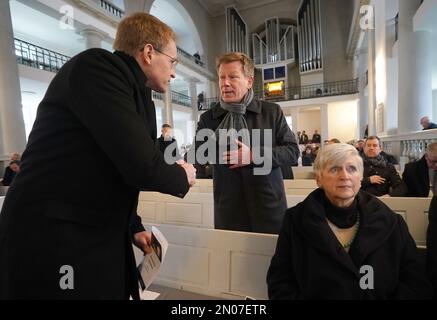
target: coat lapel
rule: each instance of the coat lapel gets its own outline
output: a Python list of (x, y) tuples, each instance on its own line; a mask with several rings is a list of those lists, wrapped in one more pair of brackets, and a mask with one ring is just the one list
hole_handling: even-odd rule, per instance
[(360, 192), (358, 195), (358, 200), (357, 204), (360, 215), (360, 228), (352, 247), (351, 253), (357, 265), (361, 266), (369, 255), (371, 254), (386, 242), (387, 238), (391, 235), (395, 227), (395, 215), (387, 213), (392, 211), (383, 203), (378, 199), (364, 192)]

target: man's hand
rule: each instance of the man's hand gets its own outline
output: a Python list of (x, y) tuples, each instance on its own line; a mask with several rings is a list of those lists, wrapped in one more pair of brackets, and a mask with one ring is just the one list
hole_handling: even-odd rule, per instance
[(187, 176), (187, 179), (190, 186), (191, 188), (196, 182), (196, 170), (192, 164), (187, 163), (183, 160), (182, 159), (175, 162), (179, 165), (184, 169)]
[(151, 243), (151, 232), (146, 231), (142, 231), (142, 232), (135, 233), (133, 237), (133, 241), (134, 245), (140, 249), (145, 253), (151, 253), (153, 249), (152, 250)]
[(382, 176), (374, 175), (369, 177), (371, 184), (381, 184), (385, 183), (385, 180), (387, 179), (380, 177)]
[(228, 164), (231, 164), (230, 169), (233, 169), (246, 166), (251, 164), (252, 160), (252, 153), (249, 147), (241, 142), (237, 140), (235, 140), (235, 141), (239, 147), (238, 150), (235, 150), (223, 153), (223, 161)]

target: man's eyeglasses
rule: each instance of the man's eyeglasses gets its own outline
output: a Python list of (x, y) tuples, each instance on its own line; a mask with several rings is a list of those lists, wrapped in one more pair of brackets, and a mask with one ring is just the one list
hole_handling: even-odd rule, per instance
[(154, 49), (154, 50), (166, 56), (171, 59), (170, 60), (172, 65), (173, 70), (175, 68), (179, 61), (177, 58), (174, 58), (167, 54), (155, 48)]

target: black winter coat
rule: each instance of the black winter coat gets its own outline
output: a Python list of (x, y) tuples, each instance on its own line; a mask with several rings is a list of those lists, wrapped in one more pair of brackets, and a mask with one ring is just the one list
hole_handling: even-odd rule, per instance
[[(145, 87), (146, 77), (135, 60), (121, 53), (113, 53), (100, 49), (91, 49), (76, 56), (63, 66), (51, 83), (43, 100), (39, 105), (36, 119), (25, 151), (22, 157), (21, 168), (7, 194), (0, 217), (0, 299), (125, 299), (131, 296), (138, 298), (138, 284), (130, 233), (143, 230), (136, 212), (139, 190), (146, 189), (176, 195), (182, 197), (189, 189), (185, 172), (179, 165), (166, 165), (160, 152), (155, 146), (156, 134), (155, 110), (151, 97), (151, 90)], [(70, 266), (74, 272), (74, 290), (63, 290), (60, 286), (64, 266)], [(135, 221), (135, 226), (129, 227), (129, 221)]]
[[(374, 166), (364, 158), (364, 171), (362, 185), (362, 190), (372, 194), (376, 196), (382, 196), (388, 194), (393, 197), (401, 197), (405, 196), (407, 192), (407, 188), (405, 184), (402, 180), (394, 166), (388, 163), (385, 165), (378, 166)], [(385, 179), (385, 182), (382, 184), (370, 184), (370, 177), (374, 175), (378, 175)]]
[[(308, 196), (303, 202), (292, 208), (287, 210), (279, 236), (275, 253), (272, 259), (267, 278), (269, 299), (425, 299), (431, 297), (431, 287), (426, 277), (424, 263), (420, 260), (416, 246), (402, 217), (395, 213), (378, 199), (367, 193), (360, 191), (357, 197), (357, 205), (360, 216), (360, 227), (349, 253), (345, 251), (327, 223), (325, 209), (322, 200), (323, 190), (317, 189)], [(367, 272), (360, 274), (360, 268), (367, 265), (372, 267), (374, 272), (374, 290), (361, 290), (360, 280)]]
[(406, 164), (404, 169), (402, 178), (406, 185), (408, 190), (406, 195), (409, 197), (428, 197), (430, 189), (429, 172), (425, 156), (423, 156), (420, 160)]
[[(254, 165), (231, 170), (227, 165), (219, 164), (214, 164), (213, 186), (214, 190), (214, 220), (216, 229), (223, 229), (264, 233), (278, 233), (282, 219), (287, 207), (283, 178), (280, 166), (290, 167), (297, 162), (299, 155), (299, 149), (294, 135), (287, 123), (280, 107), (275, 104), (254, 99), (247, 108), (245, 116), (249, 130), (256, 129), (272, 129), (272, 169), (269, 175), (253, 175)], [(227, 113), (220, 105), (216, 104), (213, 108), (201, 115), (197, 130), (208, 128), (215, 131)], [(196, 143), (196, 151), (202, 145), (202, 141)], [(262, 140), (261, 150), (265, 146)]]
[(434, 290), (434, 299), (437, 299), (437, 195), (434, 195), (431, 202), (429, 210), (428, 219), (428, 224), (426, 245), (427, 249), (427, 269), (428, 275), (432, 283)]

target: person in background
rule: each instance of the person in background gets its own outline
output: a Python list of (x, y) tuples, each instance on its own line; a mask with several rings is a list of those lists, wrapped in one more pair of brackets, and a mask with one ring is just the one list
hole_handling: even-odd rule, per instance
[[(294, 135), (286, 121), (283, 111), (279, 105), (255, 99), (252, 87), (254, 79), (254, 63), (246, 54), (238, 52), (230, 52), (217, 57), (216, 62), (221, 97), (219, 103), (215, 104), (212, 108), (201, 115), (198, 124), (196, 137), (200, 131), (211, 131), (216, 140), (215, 147), (223, 146), (229, 149), (228, 138), (222, 140), (219, 136), (223, 133), (241, 132), (249, 137), (243, 139), (246, 144), (234, 137), (229, 139), (235, 148), (221, 153), (219, 149), (216, 153), (220, 161), (214, 163), (213, 185), (214, 205), (214, 227), (219, 229), (277, 234), (285, 211), (287, 206), (281, 166), (290, 167), (297, 162), (299, 155), (299, 149)], [(253, 155), (255, 150), (271, 151), (265, 154), (271, 159), (266, 172), (255, 174), (257, 167), (264, 165), (259, 163), (255, 164)], [(258, 129), (262, 129), (258, 136), (264, 136), (265, 131), (271, 132), (270, 141), (265, 138), (258, 144), (253, 143), (253, 132)], [(204, 140), (199, 142), (196, 138), (195, 151), (208, 142)], [(253, 144), (248, 147), (247, 143)]]
[(422, 130), (426, 130), (435, 129), (437, 128), (437, 124), (431, 122), (428, 116), (425, 116), (420, 119), (420, 124), (421, 124), (423, 128)]
[(362, 184), (362, 190), (366, 191), (376, 196), (380, 196), (389, 195), (395, 197), (401, 197), (406, 195), (407, 191), (407, 187), (392, 164), (391, 166), (381, 154), (380, 139), (376, 136), (370, 136), (365, 140), (364, 155), (364, 172)]
[(408, 191), (406, 195), (408, 197), (428, 197), (431, 189), (436, 196), (437, 186), (436, 187), (437, 179), (437, 142), (428, 145), (426, 153), (420, 160), (409, 163), (406, 164), (403, 173), (402, 178), (406, 185)]
[(138, 197), (141, 190), (149, 190), (183, 197), (195, 182), (195, 169), (190, 163), (168, 164), (155, 145), (157, 135), (155, 107), (152, 98), (152, 89), (162, 93), (168, 90), (170, 80), (176, 76), (175, 68), (177, 61), (176, 36), (172, 29), (154, 16), (141, 12), (126, 17), (118, 24), (113, 53), (102, 49), (87, 50), (70, 59), (54, 77), (41, 103), (21, 161), (20, 171), (7, 193), (0, 216), (0, 299), (99, 299), (106, 300), (139, 298), (138, 275), (132, 243), (145, 253), (150, 251), (151, 234), (145, 231), (137, 212)]
[(315, 159), (315, 155), (313, 153), (313, 147), (312, 149), (311, 145), (307, 145), (302, 153), (302, 166), (312, 166)]
[(20, 169), (20, 161), (18, 160), (12, 160), (9, 165), (6, 169), (2, 181), (3, 186), (10, 186), (14, 179), (17, 174), (19, 173)]
[(326, 143), (329, 144), (341, 143), (341, 141), (340, 140), (336, 138), (333, 138), (331, 139)]
[(355, 144), (355, 148), (356, 148), (360, 155), (361, 156), (365, 155), (364, 154), (364, 149), (365, 141), (363, 139), (359, 139)]
[(303, 130), (299, 140), (299, 144), (304, 145), (306, 145), (307, 144), (309, 140), (308, 136), (305, 131), (306, 130)]
[(18, 153), (13, 153), (11, 156), (10, 162), (8, 166), (5, 169), (4, 173), (3, 178), (1, 182), (3, 186), (10, 186), (11, 183), (15, 177), (15, 176), (19, 171), (21, 155)]
[(157, 139), (156, 144), (157, 147), (161, 152), (168, 163), (174, 163), (181, 159), (181, 158), (177, 142), (172, 133), (172, 127), (168, 124), (163, 124), (161, 128), (161, 136)]
[(332, 144), (321, 149), (315, 161), (314, 170), (319, 188), (312, 192), (305, 200), (286, 212), (275, 250), (267, 275), (268, 294), (270, 299), (287, 299), (292, 300), (313, 299), (364, 300), (387, 299), (429, 299), (432, 293), (431, 286), (426, 276), (425, 265), (421, 260), (415, 243), (402, 216), (394, 212), (374, 196), (359, 190), (363, 173), (363, 162), (356, 149), (349, 144)]
[(204, 93), (202, 92), (198, 94), (197, 99), (198, 106), (198, 110), (202, 110), (203, 106), (204, 108), (204, 102), (205, 100)]
[(320, 144), (321, 142), (321, 137), (319, 133), (318, 134), (318, 130), (315, 130), (312, 138), (312, 143)]

